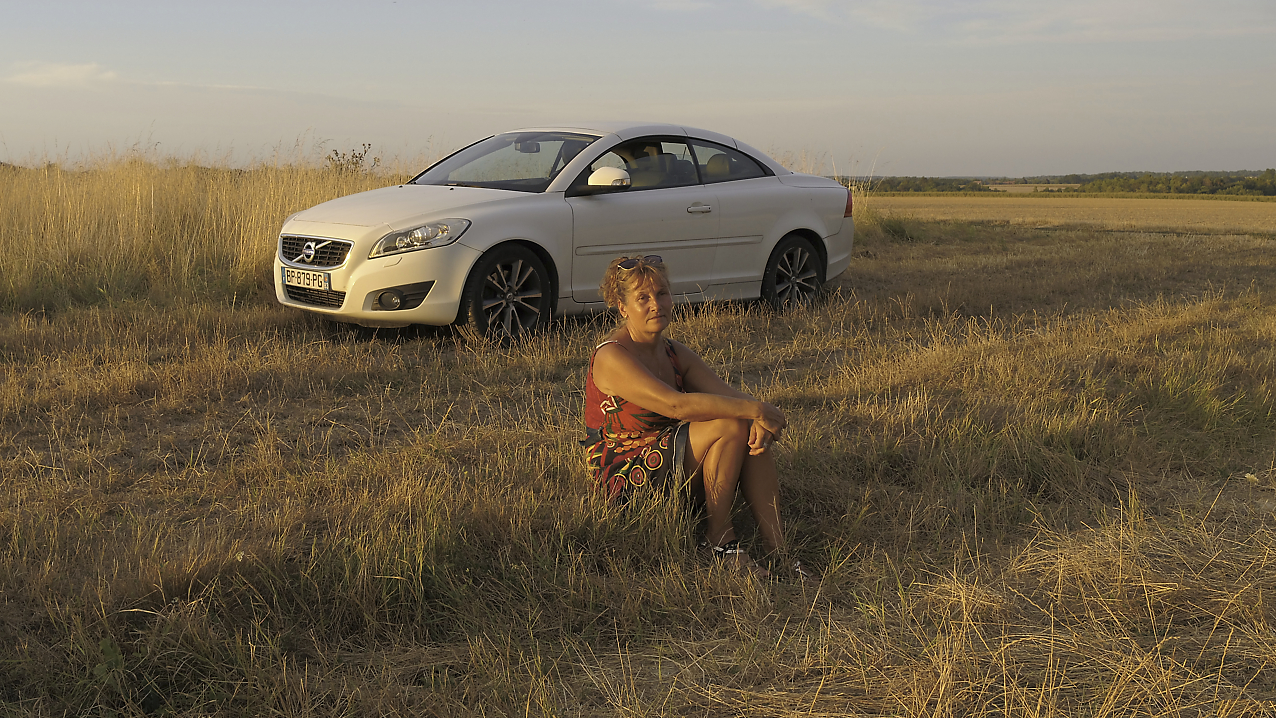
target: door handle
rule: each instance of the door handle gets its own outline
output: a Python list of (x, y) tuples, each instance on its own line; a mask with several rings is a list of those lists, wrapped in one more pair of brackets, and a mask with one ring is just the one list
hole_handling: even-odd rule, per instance
[(712, 207), (707, 205), (697, 204), (691, 206), (687, 208), (687, 213), (708, 213), (712, 211)]

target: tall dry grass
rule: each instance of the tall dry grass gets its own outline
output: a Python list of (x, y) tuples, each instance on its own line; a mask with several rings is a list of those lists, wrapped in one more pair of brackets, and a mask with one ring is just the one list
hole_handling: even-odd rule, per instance
[(270, 267), (279, 229), (288, 215), (329, 199), (406, 180), (414, 170), (398, 166), (383, 170), (350, 161), (349, 152), (328, 163), (297, 157), (240, 168), (201, 165), (198, 160), (155, 157), (139, 151), (101, 157), (74, 165), (50, 162), (38, 167), (1, 166), (0, 174), (0, 308), (13, 311), (53, 310), (75, 305), (105, 304), (143, 298), (164, 305), (175, 297), (202, 297), (228, 300), (269, 294)]
[(792, 426), (778, 452), (791, 534), (797, 554), (824, 574), (817, 585), (754, 581), (716, 568), (695, 549), (699, 526), (668, 499), (649, 497), (625, 512), (601, 503), (588, 488), (579, 452), (581, 390), (589, 349), (607, 318), (567, 320), (525, 343), (501, 348), (431, 330), (382, 333), (370, 339), (279, 309), (260, 294), (230, 305), (217, 293), (83, 303), (45, 314), (10, 312), (0, 318), (0, 700), (12, 715), (1026, 715), (1261, 715), (1273, 713), (1276, 469), (1271, 240), (1262, 237), (1095, 233), (910, 221), (908, 242), (866, 221), (853, 266), (818, 307), (779, 317), (750, 304), (687, 309), (672, 330), (733, 382), (785, 408)]

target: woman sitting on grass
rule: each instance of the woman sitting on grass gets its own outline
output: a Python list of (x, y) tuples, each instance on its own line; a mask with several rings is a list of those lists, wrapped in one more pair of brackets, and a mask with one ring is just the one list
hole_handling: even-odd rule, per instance
[[(767, 552), (774, 554), (785, 548), (780, 516), (776, 465), (768, 449), (787, 425), (781, 410), (735, 389), (719, 378), (695, 353), (681, 343), (662, 337), (672, 318), (672, 298), (666, 269), (658, 255), (615, 259), (607, 269), (600, 289), (608, 306), (616, 308), (624, 322), (594, 349), (586, 381), (586, 426), (589, 470), (609, 499), (627, 501), (631, 492), (649, 484), (668, 490), (689, 488), (696, 501), (705, 504), (708, 522), (707, 541), (716, 557), (763, 578), (768, 575), (740, 546), (729, 518), (737, 489), (742, 492), (751, 509)], [(799, 579), (811, 578), (796, 560), (790, 568)]]

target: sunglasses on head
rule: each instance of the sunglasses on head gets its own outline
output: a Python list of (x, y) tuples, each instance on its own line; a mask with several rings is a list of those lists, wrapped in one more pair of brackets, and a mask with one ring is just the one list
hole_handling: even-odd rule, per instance
[(629, 258), (622, 261), (617, 264), (618, 268), (624, 270), (632, 270), (641, 262), (649, 264), (662, 264), (662, 257), (658, 255), (648, 255), (641, 258)]

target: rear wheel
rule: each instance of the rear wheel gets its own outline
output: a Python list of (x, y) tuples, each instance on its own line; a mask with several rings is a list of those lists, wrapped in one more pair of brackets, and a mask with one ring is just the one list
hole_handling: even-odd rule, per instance
[(774, 249), (765, 269), (762, 286), (762, 296), (778, 311), (812, 304), (824, 282), (824, 269), (820, 256), (809, 240), (800, 235), (791, 234), (785, 236)]
[(507, 244), (490, 250), (476, 264), (465, 284), (457, 323), (472, 328), (476, 333), (500, 340), (514, 339), (549, 324), (552, 307), (549, 274), (544, 264), (531, 250), (516, 244)]

